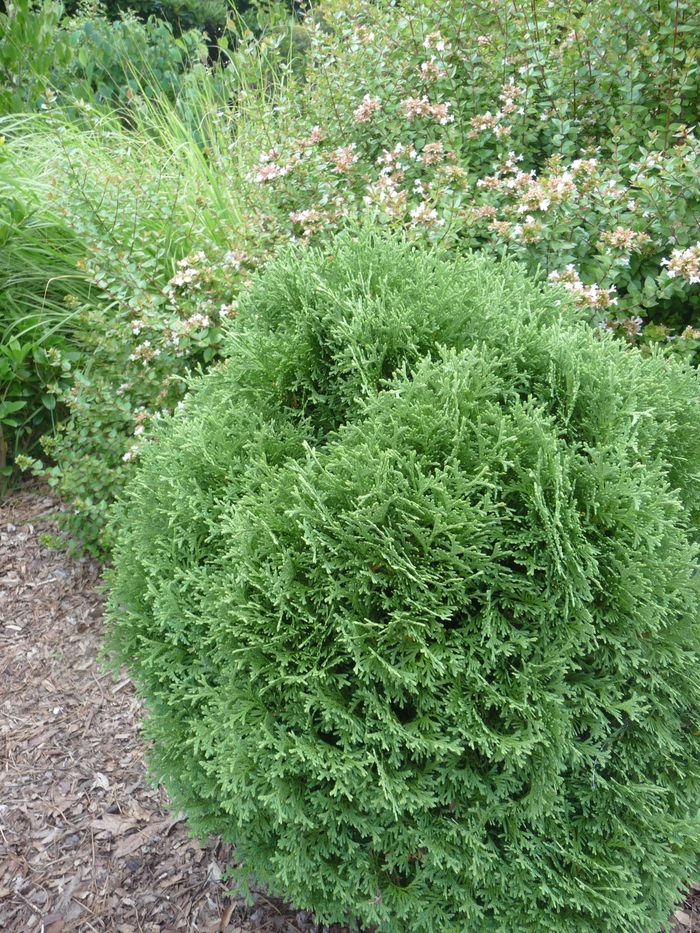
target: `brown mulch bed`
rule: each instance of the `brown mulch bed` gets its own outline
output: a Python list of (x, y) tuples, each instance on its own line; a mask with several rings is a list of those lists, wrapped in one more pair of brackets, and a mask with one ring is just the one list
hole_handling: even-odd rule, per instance
[[(104, 628), (97, 562), (86, 558), (76, 559), (46, 545), (56, 528), (54, 517), (62, 505), (47, 488), (36, 484), (15, 491), (0, 503), (0, 832), (0, 932), (9, 933), (241, 933), (252, 930), (321, 932), (310, 917), (258, 892), (251, 906), (228, 893), (221, 873), (232, 857), (231, 847), (212, 837), (204, 847), (189, 837), (182, 815), (169, 812), (164, 789), (148, 784), (139, 729), (142, 707), (126, 671), (117, 681), (104, 672), (97, 657)], [(700, 883), (675, 914), (677, 933), (700, 930)]]
[(241, 933), (245, 930), (320, 931), (311, 918), (257, 892), (253, 906), (228, 895), (221, 873), (231, 859), (231, 847), (212, 837), (203, 848), (189, 836), (182, 816), (168, 811), (165, 791), (148, 784), (139, 729), (142, 707), (126, 671), (117, 681), (103, 671), (98, 656), (103, 627), (99, 563), (86, 558), (76, 559), (47, 545), (47, 537), (56, 533), (55, 514), (62, 506), (46, 487), (36, 485), (13, 491), (0, 505), (0, 932), (5, 933), (175, 933)]

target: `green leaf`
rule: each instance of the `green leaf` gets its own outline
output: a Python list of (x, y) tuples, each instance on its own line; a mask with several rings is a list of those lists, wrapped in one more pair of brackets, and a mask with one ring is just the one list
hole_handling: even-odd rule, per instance
[(5, 419), (5, 416), (11, 413), (19, 411), (27, 405), (27, 400), (22, 400), (20, 401), (4, 401), (0, 402), (0, 419)]

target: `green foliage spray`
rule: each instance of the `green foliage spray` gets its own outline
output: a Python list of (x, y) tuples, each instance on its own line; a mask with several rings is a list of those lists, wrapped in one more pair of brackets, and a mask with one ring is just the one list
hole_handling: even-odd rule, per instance
[(694, 371), (653, 354), (646, 358), (580, 323), (565, 294), (542, 289), (514, 266), (474, 255), (458, 261), (370, 231), (339, 237), (329, 250), (293, 249), (271, 263), (242, 298), (224, 364), (203, 378), (145, 451), (142, 467), (123, 504), (111, 596), (113, 660), (128, 664), (148, 703), (152, 767), (199, 834), (222, 833), (248, 872), (325, 920), (376, 924), (387, 933), (551, 933), (656, 932), (700, 861), (700, 776), (697, 541), (700, 510), (700, 391)]

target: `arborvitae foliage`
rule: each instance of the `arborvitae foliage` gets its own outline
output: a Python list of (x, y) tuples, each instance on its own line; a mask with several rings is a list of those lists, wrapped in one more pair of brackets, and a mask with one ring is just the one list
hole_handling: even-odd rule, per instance
[(199, 834), (223, 833), (248, 872), (327, 921), (357, 920), (394, 933), (587, 933), (657, 931), (678, 896), (678, 887), (700, 869), (700, 776), (697, 543), (700, 508), (700, 386), (689, 368), (626, 348), (580, 324), (564, 296), (525, 279), (516, 267), (476, 257), (456, 261), (371, 232), (338, 238), (331, 251), (293, 250), (271, 264), (241, 304), (226, 363), (200, 381), (148, 450), (125, 504), (111, 593), (113, 658), (128, 663), (148, 702), (152, 767)]

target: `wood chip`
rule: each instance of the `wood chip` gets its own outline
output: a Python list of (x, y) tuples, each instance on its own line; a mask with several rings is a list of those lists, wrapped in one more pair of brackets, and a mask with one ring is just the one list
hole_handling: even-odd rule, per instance
[(116, 694), (129, 684), (131, 683), (131, 678), (126, 678), (119, 683), (111, 689), (111, 694)]
[(138, 832), (130, 836), (128, 836), (118, 845), (113, 854), (114, 859), (120, 859), (132, 854), (148, 842), (148, 839)]
[(65, 922), (63, 919), (59, 919), (44, 927), (44, 933), (62, 933), (65, 926)]
[(137, 826), (137, 821), (129, 818), (125, 818), (120, 815), (113, 815), (106, 812), (98, 819), (91, 820), (90, 827), (99, 832), (106, 831), (116, 837), (120, 836)]

